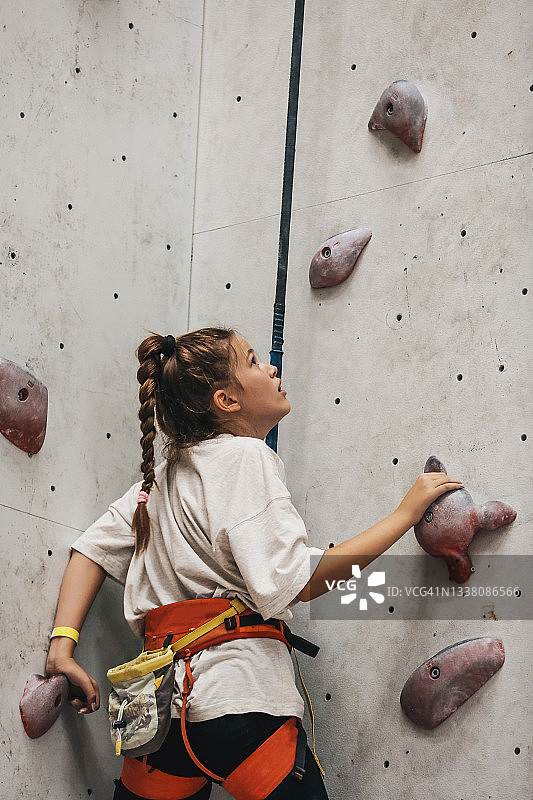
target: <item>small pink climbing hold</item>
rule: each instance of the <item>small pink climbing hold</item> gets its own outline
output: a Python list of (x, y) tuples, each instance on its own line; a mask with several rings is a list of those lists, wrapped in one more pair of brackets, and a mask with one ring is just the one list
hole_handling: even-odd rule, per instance
[(326, 240), (314, 256), (311, 262), (309, 272), (309, 280), (312, 288), (326, 288), (340, 284), (351, 274), (362, 251), (372, 237), (372, 232), (367, 228), (359, 228), (338, 234)]
[(376, 105), (368, 124), (370, 131), (387, 130), (402, 141), (416, 153), (421, 152), (423, 136), (427, 117), (427, 104), (417, 87), (413, 84), (405, 80), (397, 80), (385, 89)]
[(406, 681), (400, 695), (400, 704), (405, 714), (416, 724), (427, 729), (434, 729), (453, 713), (492, 677), (501, 667), (506, 659), (503, 643), (499, 638), (487, 636), (460, 641), (441, 650), (416, 669)]
[[(459, 583), (465, 582), (470, 577), (473, 567), (467, 550), (475, 534), (480, 530), (494, 530), (514, 521), (517, 512), (507, 504), (499, 501), (490, 501), (482, 505), (475, 505), (469, 492), (465, 488), (451, 490), (438, 497), (426, 510), (425, 514), (414, 527), (415, 535), (420, 545), (428, 554), (444, 559), (448, 567), (450, 578)], [(424, 472), (446, 472), (445, 467), (436, 456), (430, 456), (425, 464)]]
[(0, 432), (12, 443), (25, 452), (36, 453), (41, 449), (45, 437), (47, 420), (48, 394), (46, 386), (29, 372), (15, 363), (0, 357)]
[(58, 717), (67, 699), (69, 690), (69, 683), (66, 676), (60, 674), (47, 678), (41, 675), (34, 674), (27, 680), (19, 706), (22, 722), (27, 735), (33, 739), (40, 737), (52, 726)]

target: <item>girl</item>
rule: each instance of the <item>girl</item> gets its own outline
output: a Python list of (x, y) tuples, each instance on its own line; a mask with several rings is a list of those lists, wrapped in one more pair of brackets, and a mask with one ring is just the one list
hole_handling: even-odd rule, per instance
[[(321, 773), (309, 747), (301, 747), (303, 702), (295, 686), (293, 665), (284, 635), (293, 604), (310, 601), (327, 591), (326, 581), (350, 578), (352, 563), (365, 567), (410, 529), (439, 495), (464, 485), (440, 472), (420, 475), (395, 512), (357, 536), (325, 551), (308, 546), (305, 525), (291, 502), (282, 461), (264, 442), (266, 435), (292, 408), (273, 366), (259, 362), (253, 348), (232, 329), (206, 328), (178, 336), (149, 335), (138, 348), (138, 368), (143, 481), (134, 485), (72, 545), (72, 555), (63, 579), (46, 668), (49, 675), (64, 673), (82, 697), (71, 701), (82, 715), (96, 710), (100, 703), (98, 684), (73, 660), (74, 647), (86, 615), (107, 573), (124, 584), (124, 616), (135, 633), (144, 636), (146, 615), (155, 616), (155, 634), (145, 642), (145, 649), (158, 649), (169, 627), (157, 629), (158, 614), (204, 603), (230, 608), (229, 597), (241, 599), (253, 623), (268, 621), (261, 634), (225, 640), (176, 661), (171, 730), (158, 751), (141, 759), (125, 758), (121, 780), (116, 784), (115, 800), (191, 798), (202, 800), (210, 796), (212, 781), (217, 779), (237, 800), (304, 800), (328, 800)], [(154, 468), (155, 417), (166, 441), (165, 460)], [(190, 676), (192, 686), (182, 715), (183, 689)], [(310, 578), (310, 556), (314, 554), (322, 557)]]

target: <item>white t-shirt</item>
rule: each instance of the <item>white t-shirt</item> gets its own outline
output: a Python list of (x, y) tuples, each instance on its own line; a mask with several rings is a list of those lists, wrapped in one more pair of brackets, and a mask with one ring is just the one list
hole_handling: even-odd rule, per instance
[[(187, 599), (221, 597), (237, 597), (265, 618), (274, 617), (290, 621), (295, 598), (310, 578), (310, 555), (322, 555), (324, 550), (308, 546), (305, 524), (294, 507), (286, 486), (284, 463), (261, 439), (224, 434), (189, 448), (179, 463), (170, 467), (166, 460), (155, 469), (156, 480), (147, 504), (151, 525), (151, 539), (145, 552), (134, 557), (134, 537), (130, 526), (142, 482), (136, 483), (71, 546), (91, 559), (124, 585), (124, 616), (136, 635), (143, 637), (145, 614), (155, 607)], [(291, 715), (303, 718), (303, 702), (296, 687), (291, 656), (284, 642), (263, 638), (247, 638), (213, 645), (190, 658), (194, 684), (187, 706), (187, 720), (201, 721), (232, 713), (263, 712), (278, 716)], [(184, 673), (184, 661), (176, 661), (176, 679), (172, 714), (179, 717)]]

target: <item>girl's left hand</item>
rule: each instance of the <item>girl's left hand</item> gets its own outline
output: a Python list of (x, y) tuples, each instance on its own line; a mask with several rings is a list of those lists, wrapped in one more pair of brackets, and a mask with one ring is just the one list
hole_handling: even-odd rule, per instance
[(46, 666), (47, 676), (62, 674), (66, 676), (70, 684), (69, 701), (79, 714), (87, 714), (96, 711), (100, 705), (100, 696), (98, 684), (70, 655), (58, 655), (53, 657), (49, 654)]

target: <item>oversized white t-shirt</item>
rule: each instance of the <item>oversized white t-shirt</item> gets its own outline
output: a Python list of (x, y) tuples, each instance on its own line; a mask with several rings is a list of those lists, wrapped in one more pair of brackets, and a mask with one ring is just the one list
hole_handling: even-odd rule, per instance
[[(155, 469), (156, 480), (147, 504), (151, 525), (151, 539), (145, 552), (134, 557), (134, 537), (131, 526), (141, 482), (135, 484), (71, 546), (92, 560), (125, 586), (124, 609), (126, 620), (136, 635), (143, 637), (145, 613), (157, 606), (196, 598), (237, 597), (262, 616), (290, 620), (296, 596), (311, 577), (310, 555), (322, 556), (324, 550), (308, 546), (305, 524), (293, 505), (286, 486), (284, 464), (265, 442), (256, 438), (223, 434), (187, 449), (180, 463), (170, 466), (166, 460)], [(285, 643), (267, 638), (247, 638), (213, 645), (190, 658), (194, 684), (187, 706), (187, 720), (201, 721), (232, 713), (263, 712), (278, 716), (291, 715), (303, 718), (303, 701), (296, 688), (291, 657)], [(177, 661), (172, 714), (179, 717), (184, 673), (184, 661)]]

